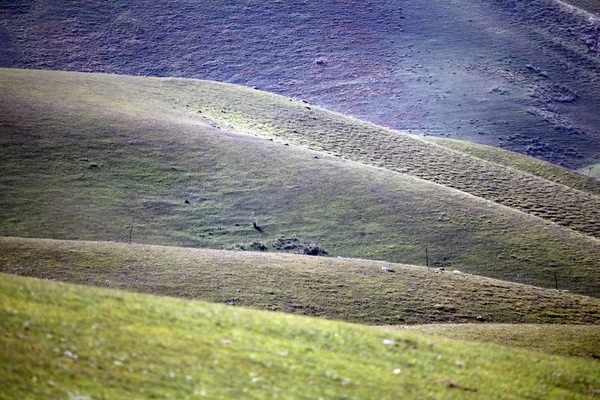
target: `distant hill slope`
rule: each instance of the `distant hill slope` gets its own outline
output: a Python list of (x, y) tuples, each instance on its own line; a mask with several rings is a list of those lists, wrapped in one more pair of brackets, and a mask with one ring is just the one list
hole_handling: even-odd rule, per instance
[(538, 351), (563, 356), (574, 356), (596, 360), (600, 360), (600, 326), (569, 325), (519, 324), (430, 324), (426, 325), (406, 326), (391, 326), (382, 328), (400, 331), (411, 331), (424, 334), (462, 340), (493, 343), (511, 347)]
[(600, 385), (598, 362), (552, 356), (491, 345), (475, 344), (404, 333), (395, 333), (357, 325), (214, 305), (194, 301), (155, 297), (0, 275), (0, 382), (2, 398), (178, 398), (197, 397), (220, 398), (267, 398), (275, 395), (287, 398), (339, 398), (350, 397), (362, 399), (406, 397), (424, 399), (479, 397), (489, 399), (536, 398), (588, 399)]
[[(288, 2), (242, 1), (200, 1), (174, 0), (164, 3), (149, 0), (131, 1), (82, 0), (74, 3), (57, 0), (4, 0), (0, 2), (0, 67), (44, 69), (206, 79), (259, 87), (267, 91), (306, 100), (315, 104), (384, 126), (429, 135), (456, 138), (510, 149), (575, 169), (599, 162), (600, 152), (600, 114), (598, 107), (600, 88), (600, 50), (598, 39), (599, 19), (555, 0), (412, 0)], [(569, 2), (597, 13), (598, 1), (577, 0)]]
[[(579, 324), (600, 324), (600, 300), (593, 298), (470, 275), (420, 267), (363, 260), (316, 257), (287, 254), (257, 253), (89, 242), (10, 238), (0, 238), (0, 272), (10, 273), (96, 286), (122, 289), (153, 294), (193, 298), (222, 303), (374, 325), (467, 322)], [(396, 272), (386, 272), (381, 268), (391, 268)]]
[(600, 181), (569, 170), (562, 167), (516, 153), (499, 148), (476, 144), (452, 139), (438, 138), (427, 138), (434, 143), (489, 161), (509, 167), (555, 182), (583, 191), (596, 195), (600, 195)]
[[(427, 249), (431, 266), (453, 266), (466, 272), (553, 288), (557, 272), (560, 288), (598, 297), (600, 248), (599, 241), (542, 219), (444, 186), (410, 176), (417, 175), (502, 199), (561, 222), (598, 227), (594, 220), (583, 221), (585, 216), (596, 213), (597, 196), (405, 135), (354, 120), (299, 102), (253, 90), (210, 82), (3, 69), (0, 74), (3, 91), (1, 102), (0, 229), (1, 235), (69, 239), (128, 241), (130, 233), (134, 243), (220, 248), (249, 247), (256, 241), (273, 251), (279, 237), (296, 237), (301, 242), (320, 244), (330, 255), (376, 259), (425, 265)], [(385, 166), (407, 173), (397, 173), (280, 142), (286, 139), (375, 164), (386, 158)]]

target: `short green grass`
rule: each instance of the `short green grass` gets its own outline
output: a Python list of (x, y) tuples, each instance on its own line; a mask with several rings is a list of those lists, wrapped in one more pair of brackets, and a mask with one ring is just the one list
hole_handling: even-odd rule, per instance
[[(376, 325), (421, 324), (436, 322), (478, 322), (477, 316), (483, 317), (483, 322), (512, 323), (600, 324), (600, 299), (453, 272), (421, 267), (364, 260), (305, 256), (289, 254), (241, 252), (128, 244), (9, 238), (0, 238), (0, 272), (10, 273), (89, 285), (162, 295), (176, 296), (234, 305)], [(382, 267), (392, 268), (395, 273), (385, 272)]]
[(600, 360), (600, 326), (566, 325), (555, 324), (551, 325), (537, 324), (430, 324), (426, 325), (384, 327), (392, 330), (416, 332), (423, 334), (463, 340), (492, 343), (517, 348), (528, 349), (561, 356), (581, 357), (592, 360)]
[(600, 195), (600, 182), (596, 179), (592, 179), (593, 174), (587, 173), (587, 169), (583, 169), (578, 173), (544, 161), (522, 155), (499, 148), (481, 145), (458, 140), (430, 137), (426, 140), (476, 157), (535, 175), (550, 181), (556, 182), (575, 189), (588, 192), (595, 195)]
[[(280, 142), (295, 130), (304, 129), (308, 145), (315, 135), (343, 146), (347, 136), (358, 136), (371, 143), (363, 150), (369, 153), (382, 136), (380, 151), (394, 150), (397, 160), (413, 156), (410, 150), (420, 148), (422, 168), (432, 158), (447, 164), (441, 169), (429, 169), (433, 174), (460, 173), (474, 184), (495, 179), (494, 170), (513, 176), (514, 170), (405, 135), (370, 125), (297, 102), (246, 88), (199, 81), (18, 70), (1, 70), (3, 88), (0, 150), (3, 162), (0, 166), (0, 231), (1, 235), (68, 239), (127, 241), (133, 224), (133, 242), (222, 249), (258, 241), (269, 245), (282, 235), (320, 243), (332, 256), (357, 257), (424, 265), (426, 248), (431, 266), (451, 265), (462, 271), (546, 287), (555, 287), (554, 273), (558, 274), (559, 288), (597, 297), (600, 286), (600, 242), (530, 214), (562, 215), (559, 194), (553, 193), (552, 185), (568, 191), (569, 187), (551, 183), (538, 189), (557, 204), (544, 205), (524, 196), (530, 215), (442, 185), (416, 178), (408, 168), (406, 174), (366, 165)], [(461, 170), (459, 161), (467, 159), (483, 165), (482, 177)], [(406, 150), (384, 141), (392, 136), (407, 141)], [(496, 193), (516, 199), (524, 195), (498, 187)], [(272, 142), (263, 135), (283, 135)], [(221, 121), (230, 119), (236, 130)], [(577, 207), (594, 205), (581, 200)], [(505, 177), (508, 186), (518, 184)], [(262, 232), (251, 227), (256, 222)], [(583, 192), (575, 191), (574, 200)]]
[(341, 398), (382, 399), (415, 398), (423, 399), (458, 398), (512, 399), (517, 398), (573, 399), (588, 398), (600, 388), (599, 363), (511, 349), (494, 345), (468, 343), (407, 333), (386, 332), (380, 329), (275, 313), (260, 312), (193, 301), (154, 297), (57, 283), (7, 275), (0, 275), (0, 399), (91, 398), (211, 398), (216, 399), (263, 398)]

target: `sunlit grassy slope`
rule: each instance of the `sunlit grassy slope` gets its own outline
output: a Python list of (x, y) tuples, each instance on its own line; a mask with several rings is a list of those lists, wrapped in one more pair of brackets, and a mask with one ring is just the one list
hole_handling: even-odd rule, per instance
[(589, 359), (600, 360), (600, 326), (570, 325), (516, 324), (430, 324), (425, 325), (385, 327), (385, 329), (416, 332), (424, 334), (462, 340), (493, 343), (511, 347), (533, 350), (563, 356), (575, 356)]
[(160, 298), (56, 283), (6, 275), (0, 275), (0, 398), (178, 398), (197, 397), (220, 398), (388, 398), (464, 398), (476, 396), (489, 399), (538, 398), (588, 398), (600, 385), (599, 363), (510, 349), (493, 345), (475, 344), (422, 336), (412, 333), (396, 333), (357, 325), (166, 298)]
[[(598, 240), (547, 220), (551, 217), (566, 225), (584, 223), (595, 227), (596, 195), (559, 184), (418, 139), (315, 108), (301, 102), (235, 86), (200, 81), (16, 70), (4, 70), (0, 74), (3, 93), (1, 100), (0, 231), (1, 235), (69, 239), (128, 241), (131, 232), (133, 242), (223, 249), (257, 241), (270, 248), (279, 236), (295, 236), (301, 241), (320, 243), (332, 256), (357, 257), (424, 265), (427, 247), (431, 266), (453, 266), (463, 271), (552, 288), (556, 271), (560, 288), (597, 297), (600, 284), (600, 244)], [(519, 204), (529, 214), (474, 196), (482, 190), (495, 200)], [(342, 158), (298, 146), (285, 146), (284, 139), (339, 154)], [(390, 168), (384, 169), (347, 160), (350, 158)], [(464, 193), (449, 186), (463, 187)]]
[(560, 166), (522, 155), (499, 148), (487, 146), (452, 139), (436, 138), (430, 137), (426, 139), (440, 145), (492, 162), (521, 171), (583, 191), (596, 195), (600, 195), (600, 181), (570, 170), (560, 167)]
[[(11, 238), (0, 238), (0, 271), (4, 272), (97, 286), (123, 289), (154, 294), (203, 299), (209, 301), (370, 324), (421, 324), (435, 322), (475, 322), (585, 324), (600, 324), (600, 299), (469, 275), (405, 265), (354, 259), (340, 259), (287, 254), (255, 253), (124, 244)], [(395, 272), (385, 272), (382, 267), (392, 268)]]

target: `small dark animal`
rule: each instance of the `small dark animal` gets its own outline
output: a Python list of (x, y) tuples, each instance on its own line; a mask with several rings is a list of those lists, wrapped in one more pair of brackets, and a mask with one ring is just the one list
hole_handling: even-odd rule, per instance
[(256, 222), (253, 222), (252, 224), (253, 228), (259, 232), (263, 233), (261, 232), (263, 232), (262, 228), (257, 225)]

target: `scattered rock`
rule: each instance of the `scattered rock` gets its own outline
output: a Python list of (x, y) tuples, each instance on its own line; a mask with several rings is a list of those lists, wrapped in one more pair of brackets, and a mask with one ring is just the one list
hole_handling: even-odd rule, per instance
[(69, 358), (76, 359), (79, 357), (77, 355), (68, 350), (67, 349), (64, 353), (64, 357), (65, 356)]

